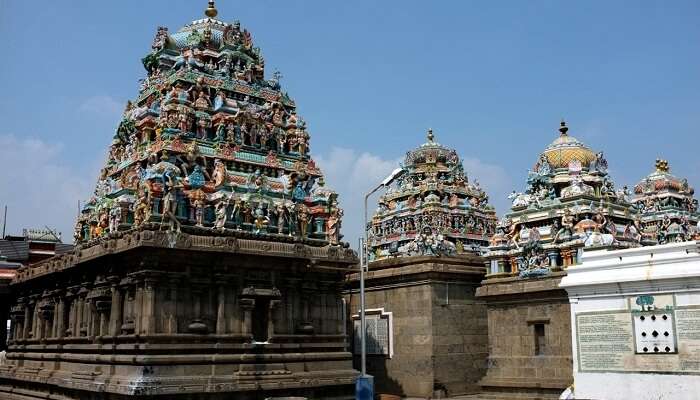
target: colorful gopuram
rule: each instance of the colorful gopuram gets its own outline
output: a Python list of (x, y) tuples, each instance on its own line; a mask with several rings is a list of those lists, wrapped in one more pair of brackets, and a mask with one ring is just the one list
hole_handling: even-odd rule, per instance
[(485, 302), (488, 314), (489, 368), (480, 383), (485, 396), (501, 399), (556, 399), (573, 382), (570, 307), (568, 294), (558, 286), (568, 267), (579, 263), (582, 249), (627, 248), (639, 246), (641, 237), (636, 209), (629, 201), (626, 187), (617, 189), (608, 173), (608, 164), (601, 151), (597, 153), (569, 134), (567, 125), (562, 121), (558, 136), (539, 156), (532, 170), (528, 174), (526, 192), (511, 194), (512, 208), (499, 223), (497, 233), (493, 236), (485, 258), (489, 272), (487, 278), (477, 290), (477, 298)]
[(553, 270), (558, 270), (577, 263), (579, 252), (582, 247), (609, 246), (621, 248), (638, 246), (640, 239), (636, 211), (629, 200), (627, 187), (616, 189), (613, 181), (608, 174), (608, 164), (602, 152), (595, 152), (574, 137), (568, 134), (568, 128), (563, 121), (559, 129), (560, 134), (540, 155), (532, 170), (528, 172), (527, 187), (524, 193), (514, 191), (509, 197), (512, 201), (512, 209), (499, 222), (497, 232), (491, 239), (488, 256), (491, 275), (518, 275), (522, 277), (546, 275)]
[(347, 352), (341, 293), (345, 275), (357, 261), (356, 254), (340, 241), (341, 210), (334, 192), (324, 187), (323, 176), (310, 155), (307, 125), (296, 112), (295, 103), (281, 88), (278, 73), (266, 80), (264, 60), (250, 33), (237, 23), (219, 21), (213, 0), (202, 18), (174, 32), (159, 27), (149, 53), (142, 59), (147, 73), (135, 100), (127, 104), (93, 196), (86, 204), (75, 227), (75, 249), (37, 264), (19, 267), (12, 283), (11, 328), (6, 364), (0, 366), (0, 399), (20, 400), (56, 398), (69, 399), (179, 398), (196, 400), (231, 398), (259, 399), (280, 396), (341, 399), (352, 398), (355, 376), (351, 353)]
[(671, 175), (668, 160), (657, 159), (655, 163), (655, 170), (635, 185), (632, 203), (636, 205), (641, 215), (641, 226), (642, 244), (647, 245), (662, 244), (700, 239), (698, 232), (698, 223), (700, 219), (700, 213), (698, 213), (698, 200), (694, 198), (694, 188), (689, 185), (687, 179)]
[(429, 255), (454, 255), (466, 252), (478, 254), (487, 246), (489, 237), (495, 232), (496, 220), (494, 208), (488, 203), (488, 197), (476, 180), (470, 183), (457, 152), (436, 142), (432, 130), (428, 130), (427, 142), (408, 152), (402, 166), (405, 172), (379, 199), (377, 208), (368, 230), (370, 253), (370, 261), (396, 256)]
[[(486, 272), (481, 254), (495, 230), (496, 220), (494, 209), (488, 202), (488, 197), (474, 177), (470, 180), (456, 151), (437, 143), (431, 130), (427, 134), (427, 142), (408, 152), (402, 165), (403, 172), (379, 199), (379, 206), (368, 227), (370, 261), (365, 279), (367, 316), (369, 320), (367, 370), (375, 379), (377, 393), (420, 398), (442, 398), (453, 394), (472, 393), (478, 390), (477, 382), (484, 374), (488, 349), (486, 311), (484, 304), (473, 297)], [(354, 345), (356, 369), (359, 365), (359, 275), (355, 273), (349, 276), (346, 297), (354, 327)]]
[(150, 53), (142, 60), (148, 74), (141, 85), (138, 97), (128, 104), (116, 132), (93, 197), (86, 203), (75, 230), (76, 243), (88, 243), (129, 228), (151, 223), (168, 223), (171, 229), (223, 234), (238, 231), (280, 239), (285, 236), (319, 245), (340, 242), (339, 228), (342, 211), (338, 206), (336, 193), (324, 187), (323, 176), (309, 154), (309, 136), (305, 121), (297, 115), (294, 101), (282, 90), (278, 73), (265, 80), (265, 63), (259, 48), (254, 47), (251, 34), (236, 22), (228, 24), (209, 17), (191, 23), (171, 35), (167, 28), (158, 28)]

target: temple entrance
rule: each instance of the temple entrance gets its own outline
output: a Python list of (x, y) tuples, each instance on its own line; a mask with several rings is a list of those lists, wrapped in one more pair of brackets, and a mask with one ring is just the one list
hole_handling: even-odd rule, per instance
[(268, 336), (269, 332), (268, 328), (269, 322), (270, 299), (260, 297), (255, 300), (255, 304), (253, 312), (252, 325), (252, 331), (253, 337), (256, 342), (266, 342), (269, 338)]

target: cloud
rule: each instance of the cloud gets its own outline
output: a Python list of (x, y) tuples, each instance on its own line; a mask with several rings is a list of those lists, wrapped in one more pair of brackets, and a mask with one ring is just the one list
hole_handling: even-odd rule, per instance
[(516, 186), (514, 184), (510, 174), (501, 166), (487, 163), (475, 158), (468, 157), (462, 158), (463, 166), (472, 184), (476, 179), (489, 196), (489, 201), (496, 209), (499, 216), (503, 214), (510, 209), (511, 202), (506, 198)]
[[(342, 232), (344, 236), (344, 241), (349, 242), (352, 247), (356, 248), (358, 239), (362, 234), (363, 208), (364, 195), (374, 187), (394, 169), (399, 165), (400, 159), (388, 160), (367, 152), (359, 153), (352, 149), (335, 147), (327, 154), (322, 154), (316, 157), (316, 161), (323, 171), (328, 187), (339, 193), (339, 202), (345, 213), (343, 220)], [(373, 197), (368, 204), (368, 212), (370, 216), (376, 206), (376, 196)]]
[(117, 100), (112, 97), (103, 95), (99, 95), (88, 98), (79, 107), (79, 111), (104, 117), (118, 117), (123, 112), (125, 105), (124, 103)]
[[(345, 212), (342, 229), (344, 240), (350, 243), (353, 248), (357, 248), (357, 240), (362, 235), (363, 207), (364, 195), (373, 188), (394, 169), (399, 165), (402, 159), (385, 159), (380, 156), (366, 152), (360, 153), (352, 149), (335, 147), (328, 153), (318, 155), (316, 160), (325, 175), (328, 187), (338, 192), (340, 204)], [(504, 212), (510, 204), (507, 195), (513, 188), (512, 180), (503, 167), (496, 165), (485, 163), (476, 158), (463, 158), (463, 165), (471, 181), (478, 180), (480, 184), (489, 194), (491, 201), (500, 213)], [(368, 213), (370, 218), (376, 207), (376, 194), (370, 200), (368, 204)]]
[(48, 143), (39, 139), (19, 138), (13, 135), (0, 135), (0, 168), (3, 172), (0, 176), (0, 205), (8, 205), (7, 234), (19, 234), (23, 228), (43, 228), (47, 226), (60, 232), (64, 242), (72, 242), (73, 225), (78, 211), (78, 201), (87, 197), (92, 188), (96, 172), (85, 168), (77, 170), (68, 166), (62, 161), (63, 147), (60, 143)]

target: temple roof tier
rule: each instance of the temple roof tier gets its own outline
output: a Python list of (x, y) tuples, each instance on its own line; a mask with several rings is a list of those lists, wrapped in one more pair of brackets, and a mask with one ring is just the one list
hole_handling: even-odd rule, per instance
[(488, 242), (488, 237), (494, 232), (496, 220), (494, 208), (488, 204), (488, 197), (477, 181), (470, 183), (456, 151), (437, 143), (432, 129), (427, 132), (427, 142), (406, 153), (402, 166), (404, 173), (379, 199), (377, 209), (368, 227), (369, 245), (372, 260), (395, 256), (422, 255), (450, 255), (468, 252), (477, 255)]
[(231, 230), (286, 241), (290, 238), (319, 246), (341, 244), (340, 225), (343, 212), (339, 207), (336, 193), (325, 187), (323, 175), (310, 155), (310, 137), (306, 123), (296, 112), (296, 104), (282, 89), (279, 72), (265, 79), (265, 63), (259, 48), (254, 46), (252, 35), (236, 21), (228, 23), (215, 19), (218, 15), (214, 2), (210, 0), (203, 19), (195, 20), (173, 34), (165, 26), (157, 29), (150, 51), (142, 60), (147, 73), (141, 84), (136, 100), (127, 102), (123, 116), (117, 128), (93, 196), (87, 201), (77, 222), (74, 237), (78, 244), (87, 245), (124, 230), (139, 229), (157, 224), (172, 232), (209, 230), (213, 235)]

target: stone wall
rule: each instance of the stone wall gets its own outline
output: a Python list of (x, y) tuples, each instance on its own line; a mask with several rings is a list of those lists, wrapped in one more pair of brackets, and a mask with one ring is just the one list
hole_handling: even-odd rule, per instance
[(552, 276), (538, 279), (520, 280), (513, 278), (488, 280), (477, 292), (477, 297), (486, 301), (488, 312), (488, 336), (489, 344), (488, 373), (481, 383), (485, 391), (502, 394), (511, 398), (558, 398), (559, 394), (572, 383), (572, 363), (570, 309), (567, 293), (557, 288), (563, 273), (556, 273)]
[[(484, 303), (474, 299), (475, 288), (485, 273), (478, 259), (451, 259), (424, 257), (410, 257), (392, 260), (385, 260), (372, 264), (366, 278), (366, 306), (368, 310), (380, 308), (392, 313), (393, 327), (393, 357), (367, 355), (367, 372), (375, 377), (375, 393), (427, 398), (439, 394), (462, 394), (476, 391), (476, 382), (483, 376), (487, 351), (486, 324), (486, 311)], [(354, 274), (349, 279), (346, 294), (349, 319), (359, 311), (358, 275)], [(355, 368), (360, 369), (359, 349), (355, 358)], [(348, 325), (352, 330), (352, 321)]]
[(147, 231), (127, 234), (21, 270), (13, 283), (12, 326), (7, 365), (0, 366), (0, 398), (18, 400), (57, 394), (66, 399), (119, 399), (137, 395), (143, 398), (182, 395), (184, 399), (210, 400), (230, 397), (260, 399), (273, 395), (294, 394), (321, 399), (352, 398), (353, 385), (357, 372), (352, 369), (352, 356), (345, 349), (341, 290), (345, 273), (355, 261), (353, 252), (340, 248), (317, 248), (300, 244), (282, 244), (244, 239), (182, 235), (171, 249), (165, 233)]
[(476, 288), (474, 283), (454, 282), (432, 284), (433, 297), (432, 308), (433, 323), (432, 332), (434, 344), (434, 377), (436, 389), (444, 389), (448, 395), (466, 393), (472, 393), (478, 390), (478, 382), (485, 372), (487, 356), (488, 339), (486, 334), (487, 328), (486, 307), (483, 301), (475, 299), (475, 292)]

